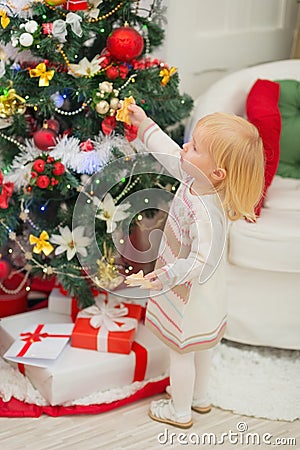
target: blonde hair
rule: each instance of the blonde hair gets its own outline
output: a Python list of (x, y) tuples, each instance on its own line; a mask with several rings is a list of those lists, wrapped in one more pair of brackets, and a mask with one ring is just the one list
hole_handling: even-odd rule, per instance
[(256, 216), (254, 210), (262, 196), (264, 183), (264, 153), (262, 140), (256, 127), (246, 120), (241, 117), (231, 114), (217, 112), (208, 115), (199, 120), (195, 129), (196, 135), (198, 129), (205, 130), (204, 139), (208, 144), (211, 153), (218, 168), (226, 170), (226, 177), (215, 186), (221, 198), (227, 216), (230, 220), (234, 221), (244, 217), (251, 221), (256, 221)]

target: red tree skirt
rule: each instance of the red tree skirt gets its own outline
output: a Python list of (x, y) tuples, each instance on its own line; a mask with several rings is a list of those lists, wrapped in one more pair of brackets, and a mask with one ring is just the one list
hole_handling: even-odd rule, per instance
[(83, 414), (96, 414), (109, 411), (118, 407), (123, 406), (142, 399), (146, 397), (158, 394), (164, 392), (166, 387), (169, 383), (169, 379), (168, 377), (164, 379), (156, 382), (150, 382), (132, 395), (126, 398), (109, 403), (86, 405), (80, 405), (64, 406), (60, 405), (56, 406), (41, 406), (33, 404), (29, 404), (13, 398), (9, 402), (5, 402), (0, 398), (0, 417), (39, 417), (43, 414), (55, 417), (66, 415)]

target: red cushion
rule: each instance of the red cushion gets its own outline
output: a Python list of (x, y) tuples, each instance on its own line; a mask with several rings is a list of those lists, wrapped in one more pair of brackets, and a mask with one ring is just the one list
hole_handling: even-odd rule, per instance
[(259, 216), (265, 195), (273, 179), (278, 167), (280, 152), (281, 117), (278, 105), (280, 93), (280, 84), (273, 81), (258, 79), (251, 88), (246, 101), (246, 111), (248, 120), (256, 126), (260, 134), (263, 141), (265, 154), (265, 182), (263, 194), (261, 200), (257, 206), (255, 212)]

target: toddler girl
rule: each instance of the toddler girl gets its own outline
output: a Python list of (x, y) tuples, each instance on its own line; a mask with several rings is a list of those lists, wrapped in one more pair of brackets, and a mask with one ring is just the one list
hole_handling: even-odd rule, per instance
[(139, 136), (147, 148), (181, 183), (170, 209), (154, 272), (144, 277), (151, 281), (152, 290), (147, 307), (146, 324), (170, 349), (170, 385), (167, 389), (170, 398), (151, 402), (149, 415), (154, 420), (184, 428), (192, 426), (191, 409), (200, 413), (209, 412), (211, 408), (206, 396), (212, 348), (219, 342), (224, 334), (226, 323), (226, 280), (223, 267), (223, 256), (226, 239), (226, 219), (233, 221), (244, 217), (249, 221), (255, 221), (254, 208), (262, 195), (264, 172), (263, 143), (256, 128), (243, 118), (226, 113), (213, 113), (199, 120), (195, 128), (191, 141), (183, 145), (182, 149), (151, 120), (139, 106), (131, 104), (128, 108), (131, 123), (139, 128)]

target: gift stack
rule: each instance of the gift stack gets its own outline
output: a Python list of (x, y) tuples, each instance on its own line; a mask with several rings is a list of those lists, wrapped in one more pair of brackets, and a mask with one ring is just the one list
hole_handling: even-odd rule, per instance
[(145, 309), (141, 304), (121, 302), (113, 296), (107, 297), (107, 293), (99, 294), (95, 299), (95, 304), (78, 312), (76, 319), (73, 299), (55, 288), (50, 295), (48, 308), (41, 309), (4, 318), (0, 324), (0, 354), (9, 362), (14, 365), (30, 380), (33, 385), (52, 406), (74, 401), (82, 397), (116, 388), (126, 388), (136, 382), (150, 383), (167, 377), (168, 365), (168, 349), (144, 326), (142, 321)]

